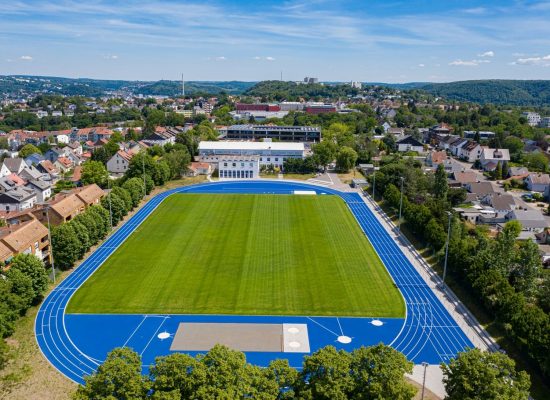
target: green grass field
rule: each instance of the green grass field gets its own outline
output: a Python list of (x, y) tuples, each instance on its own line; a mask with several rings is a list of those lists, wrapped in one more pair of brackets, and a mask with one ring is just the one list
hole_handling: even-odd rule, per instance
[(149, 313), (275, 315), (404, 317), (404, 301), (380, 260), (342, 199), (336, 196), (176, 194), (166, 199), (159, 207), (76, 292), (68, 306), (68, 313)]

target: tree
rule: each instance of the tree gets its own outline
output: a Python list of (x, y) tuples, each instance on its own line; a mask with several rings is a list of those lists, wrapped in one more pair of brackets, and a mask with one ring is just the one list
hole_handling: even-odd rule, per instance
[(105, 187), (107, 183), (108, 176), (108, 172), (105, 166), (102, 162), (98, 161), (89, 160), (82, 165), (81, 176), (81, 180), (82, 184), (87, 185), (92, 184), (96, 184), (101, 187)]
[(74, 396), (77, 400), (113, 399), (140, 400), (146, 398), (149, 388), (149, 383), (147, 379), (142, 376), (142, 368), (140, 356), (135, 352), (128, 348), (117, 348), (109, 353), (105, 362), (101, 365), (95, 373), (89, 376), (85, 377), (85, 385), (79, 386)]
[(428, 242), (432, 245), (433, 249), (437, 251), (442, 248), (445, 243), (446, 239), (446, 233), (442, 226), (439, 224), (435, 218), (432, 218), (426, 226), (425, 231), (425, 236)]
[(319, 143), (312, 146), (313, 152), (318, 158), (320, 164), (325, 170), (327, 165), (333, 161), (336, 155), (337, 147), (335, 143), (330, 141), (323, 141)]
[(155, 173), (155, 168), (156, 163), (152, 157), (144, 151), (142, 151), (137, 154), (133, 156), (129, 163), (128, 169), (125, 174), (127, 178), (138, 177), (143, 178), (144, 171), (146, 175), (153, 176)]
[(72, 220), (67, 223), (72, 227), (79, 242), (79, 247), (77, 257), (77, 259), (81, 259), (86, 253), (89, 249), (91, 247), (90, 240), (87, 228), (81, 222)]
[(155, 365), (151, 368), (150, 373), (151, 380), (153, 381), (152, 388), (154, 392), (170, 393), (176, 391), (178, 399), (192, 398), (200, 385), (204, 383), (204, 372), (200, 361), (186, 354), (174, 353), (168, 356), (156, 358)]
[(110, 227), (110, 216), (108, 211), (100, 205), (94, 205), (89, 207), (86, 212), (90, 214), (98, 223), (97, 225), (98, 227), (99, 238), (102, 239), (106, 236), (109, 231)]
[(350, 398), (358, 399), (401, 400), (412, 399), (416, 393), (416, 388), (405, 381), (404, 376), (405, 373), (412, 373), (413, 365), (403, 354), (392, 348), (382, 344), (370, 347), (362, 347), (351, 352), (351, 374), (355, 384), (355, 387)]
[(18, 154), (20, 158), (25, 158), (35, 153), (42, 154), (39, 148), (31, 144), (26, 144), (19, 150)]
[(447, 174), (444, 166), (441, 162), (438, 166), (435, 173), (434, 188), (434, 196), (438, 199), (445, 200), (447, 199), (447, 195), (449, 188), (447, 178)]
[(517, 291), (523, 293), (526, 297), (531, 298), (535, 296), (537, 287), (537, 279), (541, 276), (542, 264), (538, 246), (534, 241), (529, 239), (530, 240), (522, 241), (519, 245), (519, 250), (516, 254), (516, 261), (511, 269), (511, 282)]
[(165, 160), (161, 160), (155, 163), (154, 171), (152, 177), (152, 178), (156, 186), (161, 186), (167, 182), (171, 177), (171, 172), (170, 167)]
[(524, 154), (523, 159), (523, 164), (528, 166), (529, 170), (534, 171), (547, 172), (549, 163), (548, 160), (544, 154), (539, 152), (539, 153)]
[(304, 356), (303, 368), (299, 375), (300, 377), (296, 390), (299, 398), (308, 399), (347, 400), (354, 387), (354, 381), (350, 374), (351, 358), (350, 354), (342, 350), (338, 351), (334, 346), (328, 346), (317, 351), (310, 356)]
[(274, 382), (278, 388), (279, 396), (276, 398), (280, 400), (294, 399), (295, 395), (294, 388), (298, 378), (298, 372), (290, 366), (287, 359), (277, 359), (270, 362), (270, 363), (266, 370), (267, 377)]
[(191, 157), (186, 147), (182, 150), (178, 150), (172, 151), (165, 155), (164, 159), (169, 166), (172, 179), (173, 178), (178, 178), (182, 176), (186, 172), (187, 168), (191, 161)]
[(336, 169), (343, 172), (347, 172), (351, 169), (354, 168), (357, 161), (358, 156), (356, 151), (349, 147), (343, 146), (345, 147), (341, 147), (337, 154), (336, 159)]
[(529, 397), (530, 379), (527, 373), (523, 371), (517, 372), (515, 368), (515, 362), (506, 355), (499, 352), (491, 353), (482, 351), (477, 348), (460, 353), (447, 364), (442, 364), (444, 376), (443, 380), (447, 394), (446, 400), (461, 400), (465, 399), (478, 400), (527, 400)]
[(123, 183), (122, 187), (128, 191), (132, 199), (133, 207), (138, 206), (140, 202), (144, 195), (143, 180), (136, 177), (129, 179)]
[(133, 207), (133, 201), (129, 191), (120, 186), (116, 186), (112, 188), (111, 193), (112, 193), (120, 198), (124, 201), (125, 209), (126, 212), (132, 211)]
[(31, 278), (23, 272), (19, 270), (14, 268), (10, 268), (5, 274), (5, 278), (11, 283), (11, 292), (17, 296), (21, 299), (21, 310), (19, 310), (22, 314), (31, 306), (35, 297), (35, 293), (33, 287), (33, 283)]
[(23, 273), (31, 279), (33, 294), (32, 301), (33, 303), (40, 300), (48, 285), (48, 275), (43, 262), (35, 256), (31, 254), (17, 254), (12, 260), (11, 265), (11, 269), (17, 269)]
[(60, 225), (53, 228), (51, 233), (52, 245), (52, 251), (56, 266), (61, 269), (64, 270), (71, 268), (76, 260), (77, 260), (81, 251), (81, 244), (75, 231), (71, 224), (67, 223)]
[(101, 199), (101, 203), (102, 207), (110, 213), (110, 218), (112, 217), (112, 221), (110, 220), (109, 223), (112, 223), (113, 227), (117, 225), (123, 218), (127, 214), (126, 205), (123, 199), (114, 193), (110, 192), (108, 195)]

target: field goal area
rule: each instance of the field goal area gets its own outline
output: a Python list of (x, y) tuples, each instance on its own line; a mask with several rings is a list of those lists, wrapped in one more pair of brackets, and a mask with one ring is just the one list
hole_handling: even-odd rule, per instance
[(307, 324), (284, 324), (242, 323), (190, 323), (182, 322), (178, 327), (170, 348), (171, 351), (208, 351), (217, 344), (221, 344), (235, 350), (251, 352), (275, 352), (298, 353), (309, 353), (310, 349)]

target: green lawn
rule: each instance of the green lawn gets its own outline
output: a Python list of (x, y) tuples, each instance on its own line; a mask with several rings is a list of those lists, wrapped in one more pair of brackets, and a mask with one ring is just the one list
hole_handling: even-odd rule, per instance
[(319, 316), (323, 315), (397, 317), (404, 317), (404, 303), (385, 268), (342, 199), (336, 196), (176, 194), (170, 197), (136, 230), (75, 294), (68, 305), (68, 313), (167, 313)]

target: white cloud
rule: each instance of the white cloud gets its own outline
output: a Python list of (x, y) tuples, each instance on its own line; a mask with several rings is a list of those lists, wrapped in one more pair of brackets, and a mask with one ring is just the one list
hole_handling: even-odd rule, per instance
[(103, 57), (104, 59), (113, 60), (117, 60), (119, 58), (118, 55), (104, 55)]
[(265, 58), (267, 61), (273, 61), (276, 59), (273, 57), (269, 56)]
[(33, 57), (32, 56), (24, 55), (19, 58), (22, 60), (29, 61), (33, 60)]
[(478, 54), (478, 57), (494, 57), (495, 53), (492, 51), (488, 51), (484, 52), (480, 54)]
[(546, 66), (550, 66), (550, 54), (545, 56), (530, 57), (524, 58), (519, 58), (514, 62), (510, 63), (513, 65), (529, 65)]
[(225, 61), (228, 59), (224, 56), (218, 56), (217, 58), (216, 56), (214, 60), (217, 61)]
[(485, 63), (490, 63), (490, 61), (488, 60), (463, 60), (459, 59), (449, 63), (450, 66), (467, 66), (469, 67), (478, 66)]
[(260, 56), (256, 56), (252, 58), (255, 60), (261, 60), (261, 57)]
[(425, 64), (421, 64), (423, 63), (419, 64), (418, 63), (418, 67), (422, 67), (421, 68), (425, 67)]

